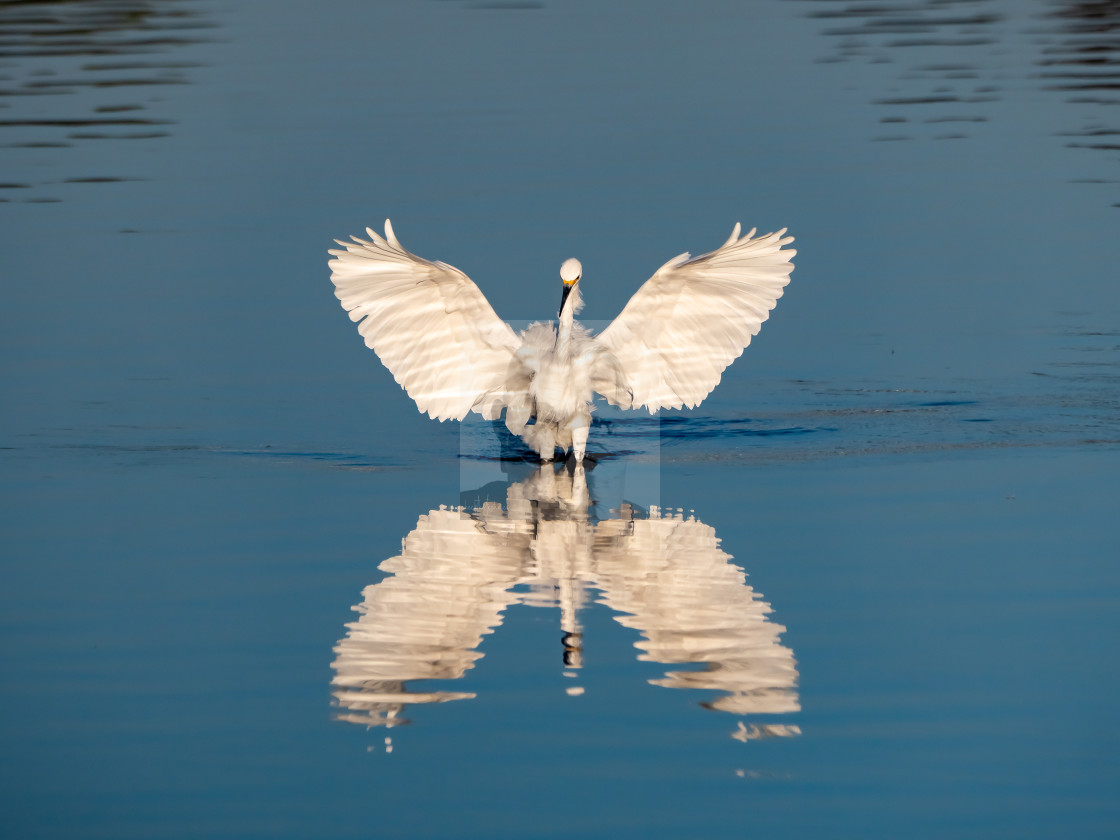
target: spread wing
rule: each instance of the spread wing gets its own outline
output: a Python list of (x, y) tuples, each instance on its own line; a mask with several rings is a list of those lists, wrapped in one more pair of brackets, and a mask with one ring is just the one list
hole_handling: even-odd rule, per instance
[(331, 250), (331, 278), (336, 287), (336, 294), (366, 341), (421, 410), (436, 419), (463, 419), (485, 394), (503, 385), (509, 365), (520, 342), (513, 330), (499, 318), (480, 290), (463, 272), (445, 263), (428, 261), (407, 251), (396, 238), (390, 222), (386, 219), (384, 239), (368, 228), (369, 242), (352, 236), (353, 242), (336, 241), (346, 250)]
[(617, 358), (633, 390), (633, 407), (647, 406), (651, 413), (660, 408), (695, 407), (719, 384), (723, 370), (740, 355), (766, 319), (788, 283), (796, 250), (782, 248), (794, 239), (785, 235), (785, 229), (754, 238), (755, 230), (740, 238), (741, 226), (737, 223), (728, 241), (714, 252), (691, 258), (686, 252), (665, 264), (638, 290), (615, 321), (597, 337)]

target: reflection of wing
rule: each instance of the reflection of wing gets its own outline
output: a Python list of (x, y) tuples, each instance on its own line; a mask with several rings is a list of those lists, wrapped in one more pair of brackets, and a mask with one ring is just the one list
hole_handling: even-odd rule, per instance
[(462, 676), (482, 654), (476, 651), (483, 637), (501, 623), (502, 611), (517, 597), (507, 591), (518, 578), (524, 555), (524, 540), (508, 540), (487, 533), (479, 524), (456, 510), (435, 510), (420, 518), (414, 531), (405, 539), (401, 555), (384, 562), (380, 569), (393, 573), (379, 584), (365, 587), (362, 603), (354, 608), (361, 614), (335, 648), (333, 687), (340, 705), (351, 713), (342, 718), (371, 725), (400, 723), (397, 716), (405, 705), (468, 698), (473, 694), (442, 692), (418, 693), (406, 690), (405, 681), (424, 679), (454, 679)]
[(717, 690), (728, 693), (709, 704), (714, 708), (737, 714), (772, 714), (799, 711), (796, 665), (791, 650), (780, 644), (779, 637), (785, 628), (767, 619), (770, 608), (745, 582), (745, 575), (720, 548), (714, 530), (698, 520), (660, 514), (654, 509), (647, 520), (609, 520), (599, 524), (596, 538), (631, 530), (628, 540), (604, 541), (597, 557), (598, 582), (604, 594), (603, 603), (626, 615), (616, 618), (621, 624), (640, 630), (645, 638), (636, 645), (645, 652), (640, 659), (664, 663), (705, 663), (706, 669), (669, 672), (654, 684), (669, 687)]
[(695, 407), (718, 385), (723, 370), (740, 355), (766, 319), (789, 280), (795, 250), (781, 248), (794, 240), (783, 230), (752, 239), (755, 230), (740, 238), (740, 227), (737, 223), (728, 242), (713, 252), (691, 259), (686, 252), (665, 264), (638, 290), (615, 321), (597, 337), (618, 359), (633, 391), (633, 407), (646, 406), (651, 413), (660, 408)]
[(336, 294), (365, 339), (399, 383), (416, 402), (420, 410), (437, 419), (463, 419), (484, 394), (503, 385), (513, 354), (521, 343), (511, 328), (500, 320), (477, 286), (461, 271), (445, 263), (427, 261), (403, 249), (387, 219), (384, 239), (368, 228), (369, 241), (339, 242), (346, 250), (331, 250), (332, 281), (336, 284)]

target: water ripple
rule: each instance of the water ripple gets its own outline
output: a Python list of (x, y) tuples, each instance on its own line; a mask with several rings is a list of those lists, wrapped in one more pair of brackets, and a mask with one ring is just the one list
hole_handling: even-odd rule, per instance
[[(179, 51), (206, 40), (214, 25), (187, 0), (103, 0), (96, 2), (33, 0), (0, 4), (0, 64), (5, 72), (0, 81), (0, 107), (7, 106), (8, 116), (0, 121), (0, 145), (10, 150), (4, 159), (23, 174), (19, 177), (2, 177), (0, 201), (57, 202), (66, 194), (66, 183), (102, 183), (143, 180), (133, 175), (95, 172), (80, 178), (30, 182), (27, 171), (52, 171), (62, 167), (57, 161), (44, 168), (39, 157), (33, 170), (27, 152), (69, 148), (90, 141), (145, 141), (169, 136), (174, 120), (145, 114), (154, 101), (148, 90), (190, 82), (185, 71), (201, 65), (197, 62), (161, 58), (164, 53)], [(17, 197), (5, 191), (16, 188), (30, 191)]]
[[(827, 63), (861, 62), (892, 67), (883, 83), (892, 93), (871, 98), (872, 104), (893, 111), (878, 121), (892, 126), (892, 131), (870, 138), (878, 142), (916, 140), (962, 140), (970, 136), (964, 125), (980, 130), (997, 112), (979, 106), (1000, 102), (1007, 79), (1026, 76), (1043, 90), (1063, 95), (1070, 108), (1062, 113), (1078, 125), (1056, 132), (1056, 136), (1079, 138), (1065, 144), (1068, 148), (1110, 153), (1120, 149), (1120, 144), (1107, 139), (1118, 134), (1115, 107), (1120, 103), (1120, 5), (1112, 0), (1044, 0), (1040, 11), (1028, 18), (992, 11), (992, 0), (957, 0), (951, 3), (956, 12), (948, 15), (945, 0), (912, 0), (891, 4), (840, 4), (822, 0), (808, 0), (807, 17), (824, 23), (819, 33), (830, 41), (830, 51), (821, 61)], [(1010, 60), (1008, 46), (1026, 38), (1032, 42), (1038, 73), (1025, 73)], [(929, 63), (929, 49), (954, 50), (960, 61)], [(932, 135), (925, 126), (943, 122), (960, 122), (963, 130)], [(1114, 178), (1076, 180), (1082, 182), (1117, 184)], [(1115, 156), (1101, 157), (1097, 165), (1113, 165)]]

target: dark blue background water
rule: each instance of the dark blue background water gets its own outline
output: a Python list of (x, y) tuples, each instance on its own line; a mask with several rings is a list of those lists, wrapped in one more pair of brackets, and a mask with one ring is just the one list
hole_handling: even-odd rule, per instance
[[(1119, 123), (1120, 14), (1110, 2), (907, 2), (875, 8), (825, 0), (750, 3), (324, 3), (107, 0), (0, 4), (0, 388), (0, 509), (4, 563), (0, 602), (0, 810), (10, 837), (551, 836), (1113, 837), (1120, 826), (1116, 655), (1120, 637), (1120, 474)], [(718, 246), (736, 221), (766, 230), (789, 226), (799, 249), (792, 284), (760, 336), (699, 410), (593, 431), (591, 449), (613, 454), (589, 473), (594, 496), (626, 470), (661, 479), (645, 492), (706, 522), (772, 610), (797, 661), (799, 713), (744, 718), (700, 707), (712, 694), (655, 687), (668, 666), (638, 660), (640, 638), (601, 603), (584, 608), (583, 695), (566, 694), (558, 611), (511, 605), (463, 678), (433, 685), (476, 698), (410, 709), (411, 727), (368, 729), (335, 719), (331, 665), (356, 605), (423, 514), (459, 500), (481, 460), (460, 457), (460, 429), (423, 418), (362, 343), (330, 292), (325, 248), (389, 216), (409, 249), (463, 268), (508, 319), (547, 318), (556, 308), (558, 262), (575, 254), (584, 263), (588, 320), (611, 319), (643, 280), (674, 254)], [(799, 727), (798, 736), (736, 741), (738, 722)]]

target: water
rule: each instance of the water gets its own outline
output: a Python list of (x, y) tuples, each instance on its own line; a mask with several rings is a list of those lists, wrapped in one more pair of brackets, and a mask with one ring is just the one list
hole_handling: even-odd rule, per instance
[[(761, 4), (355, 3), (306, 4), (121, 1), (0, 3), (0, 348), (0, 492), (5, 586), (0, 587), (0, 809), (10, 837), (604, 836), (1113, 837), (1118, 831), (1119, 453), (1118, 14), (1114, 3), (910, 2), (880, 5), (804, 0)], [(559, 262), (575, 254), (585, 267), (586, 322), (610, 320), (644, 279), (674, 254), (718, 246), (735, 222), (796, 235), (797, 269), (770, 322), (699, 410), (655, 418), (603, 412), (590, 440), (598, 461), (583, 473), (533, 465), (486, 423), (440, 424), (422, 418), (361, 341), (330, 292), (325, 249), (389, 215), (410, 249), (467, 270), (504, 318), (523, 322), (555, 311)]]

